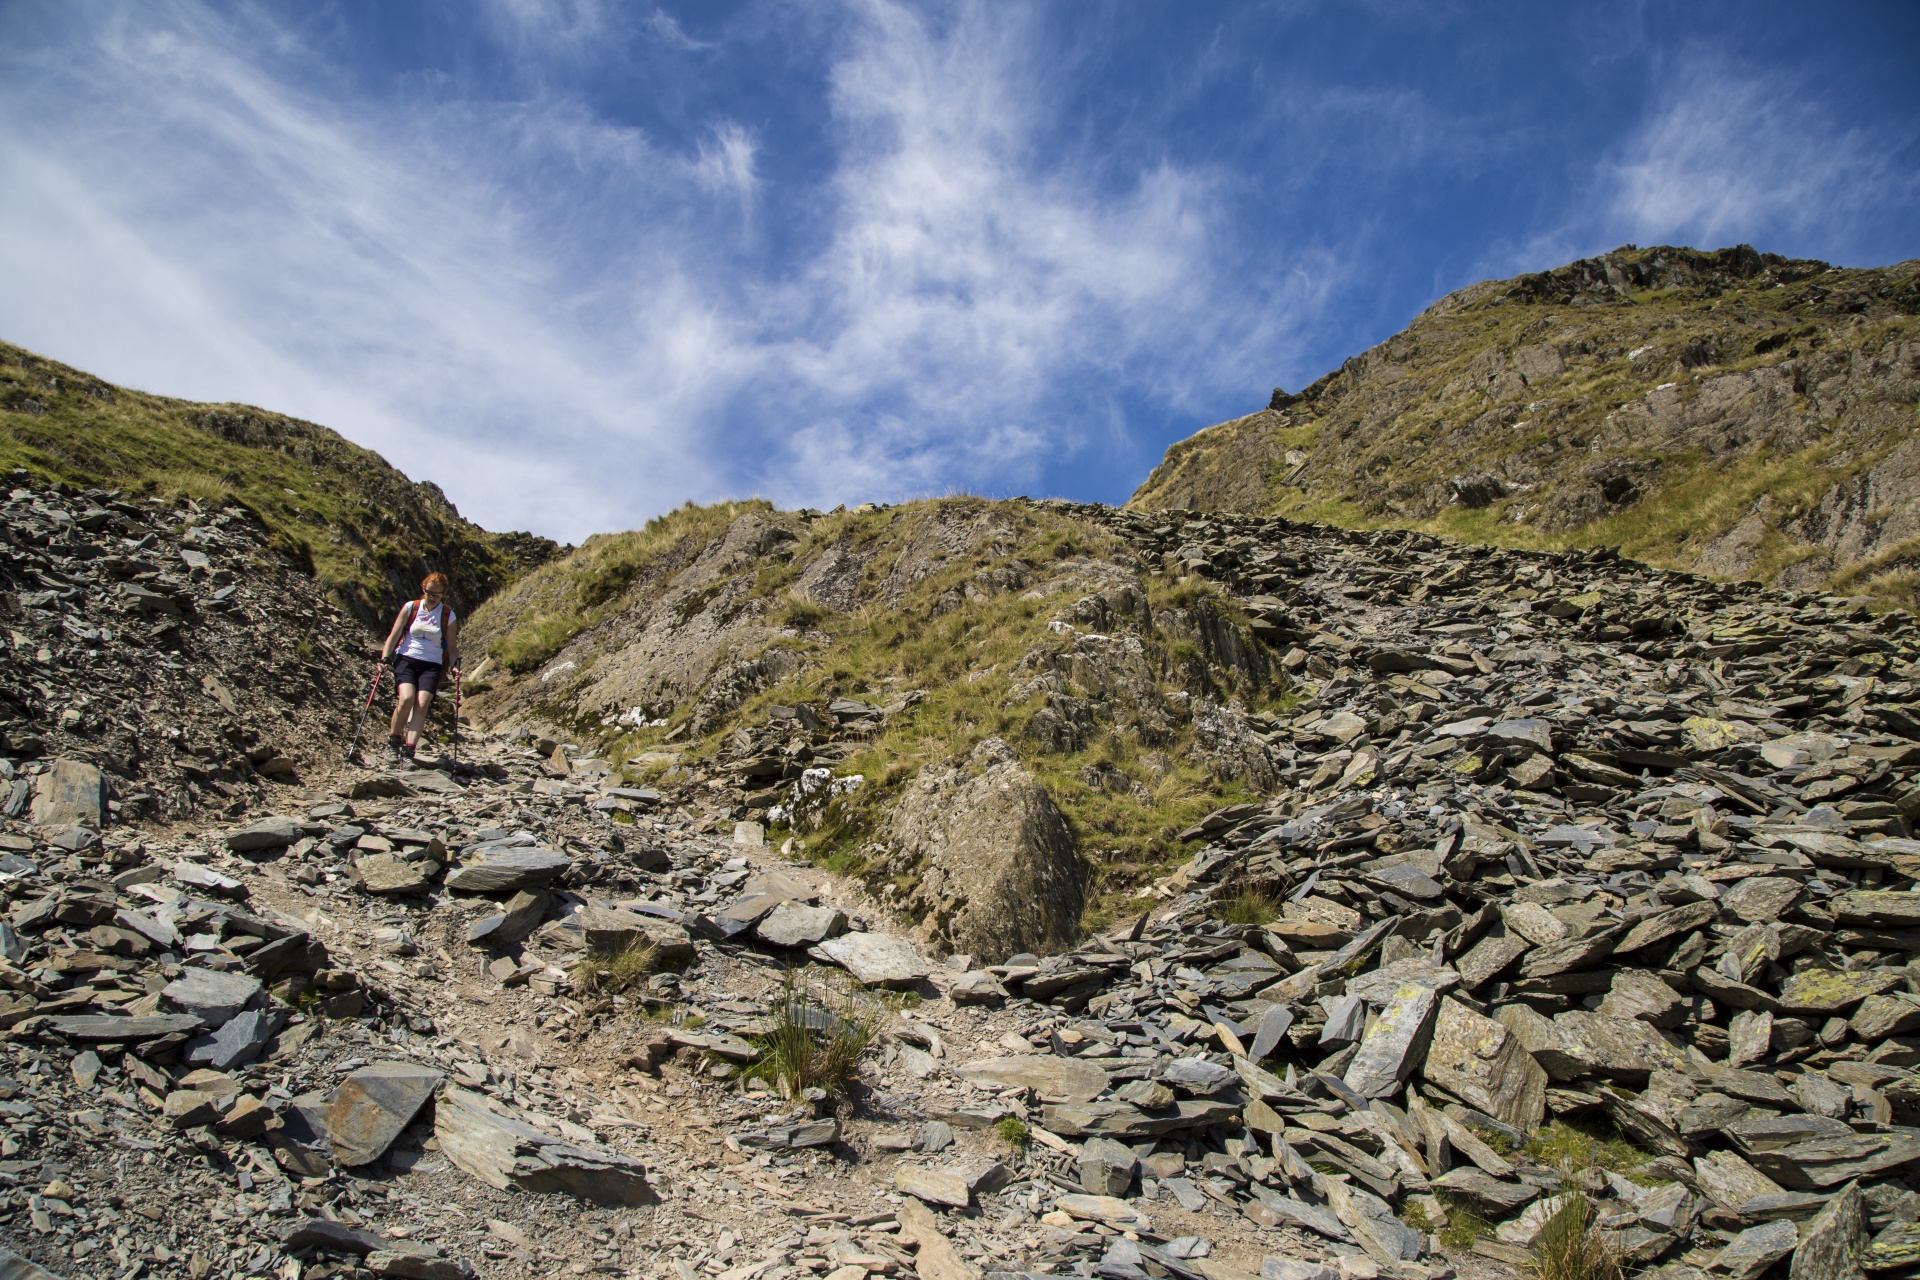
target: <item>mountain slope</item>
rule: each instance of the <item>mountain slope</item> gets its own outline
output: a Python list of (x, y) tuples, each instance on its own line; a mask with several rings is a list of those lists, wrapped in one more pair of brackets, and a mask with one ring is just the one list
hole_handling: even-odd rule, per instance
[[(826, 866), (865, 877), (889, 905), (919, 921), (945, 915), (948, 941), (988, 949), (931, 886), (967, 877), (976, 866), (939, 866), (925, 828), (895, 815), (954, 811), (953, 794), (969, 787), (956, 775), (912, 805), (913, 784), (958, 760), (981, 764), (994, 779), (1024, 768), (1032, 781), (1009, 779), (1039, 813), (1024, 831), (1044, 835), (1056, 805), (1088, 867), (1061, 866), (1062, 877), (1118, 886), (1137, 884), (1183, 828), (1225, 800), (1244, 799), (1272, 779), (1272, 764), (1227, 758), (1247, 744), (1247, 716), (1284, 697), (1289, 683), (1253, 636), (1249, 616), (1216, 585), (1154, 573), (1112, 529), (1062, 505), (953, 499), (831, 513), (778, 511), (761, 502), (681, 509), (637, 532), (599, 536), (506, 589), (471, 617), (467, 646), (490, 661), (474, 670), (467, 707), (480, 724), (537, 729), (593, 746), (637, 780), (693, 781), (719, 829), (787, 804), (804, 768), (830, 769), (859, 783), (837, 803), (782, 818)], [(1062, 944), (1080, 912), (1069, 887), (1053, 917), (1056, 931), (999, 950)], [(1019, 815), (976, 810), (955, 820), (959, 828), (1022, 827)]]
[(383, 624), (395, 600), (409, 597), (430, 568), (453, 576), (456, 596), (471, 608), (512, 579), (563, 551), (552, 541), (525, 533), (494, 534), (464, 519), (436, 485), (411, 481), (377, 454), (352, 444), (328, 428), (248, 406), (189, 402), (127, 390), (9, 344), (0, 343), (0, 468), (24, 468), (40, 479), (155, 496), (192, 498), (213, 509), (238, 502), (262, 521), (280, 548), (293, 556), (365, 623)]
[(1920, 389), (1920, 261), (1864, 271), (1738, 249), (1626, 248), (1544, 273), (1477, 284), (1442, 298), (1396, 336), (1349, 360), (1296, 396), (1276, 390), (1268, 409), (1209, 428), (1175, 445), (1131, 500), (1134, 508), (1232, 510), (1305, 516), (1361, 527), (1408, 527), (1521, 547), (1613, 546), (1649, 562), (1798, 589), (1818, 586), (1904, 597), (1920, 579), (1920, 443), (1914, 432)]

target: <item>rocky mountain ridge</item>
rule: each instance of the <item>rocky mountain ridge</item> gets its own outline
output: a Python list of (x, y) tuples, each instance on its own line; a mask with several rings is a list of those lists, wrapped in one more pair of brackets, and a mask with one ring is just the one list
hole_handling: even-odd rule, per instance
[[(1316, 792), (1353, 768), (1377, 778), (1425, 768), (1452, 741), (1427, 727), (1454, 700), (1514, 719), (1536, 704), (1556, 732), (1599, 759), (1688, 743), (1685, 730), (1650, 728), (1633, 685), (1700, 678), (1702, 693), (1662, 704), (1664, 716), (1704, 695), (1726, 744), (1752, 739), (1754, 716), (1794, 733), (1821, 699), (1850, 696), (1897, 727), (1910, 686), (1856, 683), (1909, 661), (1911, 618), (1808, 593), (1792, 598), (1642, 566), (1605, 552), (1512, 552), (1391, 531), (1357, 532), (1272, 518), (1141, 512), (1064, 504), (945, 502), (841, 515), (810, 537), (808, 519), (760, 510), (691, 533), (607, 620), (475, 702), (495, 724), (556, 725), (597, 740), (636, 777), (692, 781), (717, 823), (772, 820), (823, 863), (862, 878), (931, 943), (988, 957), (1060, 944), (1072, 902), (1086, 901), (1096, 924), (1165, 866), (1206, 809)], [(1827, 654), (1832, 683), (1806, 684), (1808, 667), (1743, 686), (1720, 675), (1731, 656), (1787, 650)], [(750, 548), (777, 547), (778, 581), (835, 581), (843, 594), (799, 607), (791, 595), (757, 593), (770, 566)], [(672, 697), (622, 709), (617, 682), (676, 663)], [(1005, 831), (995, 854), (952, 834), (972, 827)], [(912, 580), (914, 593), (876, 613), (865, 601)], [(528, 593), (580, 567), (564, 560), (526, 580)], [(921, 632), (897, 619), (923, 609), (936, 620)], [(475, 645), (495, 642), (484, 613), (475, 620)], [(1597, 684), (1560, 685), (1563, 663)], [(1594, 714), (1617, 703), (1635, 714), (1617, 719)]]
[(1237, 510), (1333, 520), (1356, 527), (1408, 527), (1519, 547), (1614, 546), (1639, 559), (1727, 578), (1754, 578), (1788, 589), (1831, 588), (1906, 600), (1920, 579), (1920, 447), (1914, 431), (1920, 392), (1920, 264), (1855, 270), (1736, 248), (1707, 253), (1681, 247), (1626, 248), (1545, 272), (1478, 284), (1443, 297), (1405, 329), (1294, 395), (1277, 389), (1267, 409), (1208, 429), (1174, 446), (1132, 499), (1134, 507)]
[(491, 533), (464, 519), (436, 484), (411, 481), (374, 452), (352, 444), (325, 427), (248, 405), (192, 403), (123, 388), (7, 343), (0, 343), (0, 470), (24, 469), (35, 483), (124, 492), (134, 499), (192, 500), (211, 510), (237, 503), (267, 528), (273, 543), (333, 593), (365, 626), (385, 626), (394, 600), (409, 598), (429, 570), (448, 571), (469, 608), (505, 583), (564, 550), (548, 539), (525, 533)]
[[(1920, 631), (1910, 613), (1823, 591), (1780, 592), (1642, 564), (1606, 548), (1518, 549), (1272, 516), (966, 498), (819, 513), (724, 503), (588, 542), (509, 583), (469, 617), (470, 720), (458, 755), (441, 724), (419, 766), (343, 768), (337, 751), (363, 693), (365, 632), (251, 501), (48, 483), (26, 471), (6, 497), (0, 697), (0, 1271), (206, 1280), (573, 1275), (735, 1280), (1022, 1280), (1068, 1272), (1117, 1280), (1471, 1280), (1512, 1274), (1554, 1232), (1588, 1232), (1669, 1280), (1848, 1280), (1920, 1270)], [(781, 1072), (831, 1050), (846, 1070), (810, 1092)]]

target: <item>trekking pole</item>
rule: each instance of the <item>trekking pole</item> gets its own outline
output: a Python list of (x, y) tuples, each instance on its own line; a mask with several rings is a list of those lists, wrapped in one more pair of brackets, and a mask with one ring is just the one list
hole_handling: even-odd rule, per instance
[(452, 671), (454, 696), (453, 705), (453, 724), (451, 742), (451, 750), (452, 760), (457, 764), (458, 756), (460, 725), (460, 714), (462, 698), (460, 668), (456, 666)]
[(385, 667), (384, 662), (377, 662), (373, 680), (355, 727), (352, 739), (346, 753), (346, 762), (351, 764), (355, 762), (358, 752), (358, 746), (367, 717), (378, 690)]

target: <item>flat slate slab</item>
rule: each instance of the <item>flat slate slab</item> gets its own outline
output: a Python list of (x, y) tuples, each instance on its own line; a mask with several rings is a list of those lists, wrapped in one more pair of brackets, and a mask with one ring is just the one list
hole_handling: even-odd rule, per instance
[(544, 886), (572, 864), (566, 855), (534, 846), (486, 851), (476, 860), (457, 867), (448, 873), (444, 882), (447, 888), (467, 892), (500, 892)]
[(809, 948), (808, 954), (823, 961), (840, 965), (862, 983), (887, 987), (909, 986), (929, 978), (930, 968), (915, 946), (906, 939), (871, 933), (855, 932), (833, 938)]
[(105, 776), (98, 767), (83, 761), (62, 758), (54, 760), (49, 769), (35, 778), (31, 815), (33, 823), (40, 826), (78, 825), (97, 830), (106, 822), (108, 815), (108, 789)]
[(270, 816), (228, 833), (226, 840), (227, 847), (234, 852), (247, 852), (288, 846), (300, 839), (302, 834), (302, 824), (288, 817)]
[(248, 974), (218, 971), (189, 965), (181, 971), (181, 976), (162, 989), (162, 996), (185, 1013), (195, 1015), (209, 1028), (216, 1030), (241, 1013), (263, 990), (262, 981)]
[(338, 1163), (350, 1167), (365, 1165), (380, 1157), (433, 1095), (444, 1076), (439, 1071), (409, 1062), (385, 1061), (363, 1068), (348, 1076), (333, 1093), (322, 1116), (321, 1129)]
[(1343, 1079), (1346, 1085), (1364, 1097), (1385, 1097), (1397, 1093), (1424, 1054), (1439, 996), (1432, 988), (1410, 983), (1396, 992), (1372, 1029), (1365, 1036)]
[(836, 908), (827, 906), (810, 906), (788, 900), (778, 905), (757, 924), (755, 932), (761, 940), (773, 945), (791, 948), (814, 945), (844, 932), (848, 923), (845, 914)]
[(211, 1034), (198, 1037), (188, 1042), (183, 1055), (187, 1062), (206, 1064), (216, 1070), (224, 1071), (253, 1061), (279, 1031), (285, 1017), (284, 1010), (260, 1009), (240, 1013)]
[(1043, 1099), (1074, 1103), (1090, 1102), (1109, 1086), (1108, 1074), (1093, 1062), (1051, 1055), (1020, 1055), (975, 1061), (954, 1068), (955, 1074), (971, 1083), (999, 1088), (1018, 1087), (1031, 1089)]
[(385, 896), (400, 896), (421, 893), (431, 886), (427, 872), (432, 865), (423, 861), (407, 861), (385, 852), (360, 857), (355, 864), (355, 874), (362, 888), (370, 894)]
[(197, 1031), (203, 1026), (202, 1019), (191, 1014), (120, 1017), (97, 1015), (81, 1015), (52, 1018), (48, 1025), (52, 1031), (69, 1039), (106, 1042), (120, 1042), (152, 1039), (167, 1035)]
[(597, 1146), (573, 1144), (551, 1136), (516, 1115), (507, 1112), (482, 1095), (450, 1085), (435, 1111), (435, 1135), (448, 1159), (463, 1170), (498, 1189), (538, 1193), (566, 1193), (601, 1205), (649, 1204), (655, 1197), (645, 1180), (645, 1166), (631, 1157)]
[(1182, 1099), (1169, 1110), (1149, 1114), (1123, 1102), (1107, 1101), (1045, 1105), (1042, 1115), (1042, 1127), (1061, 1136), (1078, 1138), (1102, 1136), (1129, 1142), (1228, 1123), (1241, 1115), (1241, 1108), (1234, 1103), (1202, 1099)]

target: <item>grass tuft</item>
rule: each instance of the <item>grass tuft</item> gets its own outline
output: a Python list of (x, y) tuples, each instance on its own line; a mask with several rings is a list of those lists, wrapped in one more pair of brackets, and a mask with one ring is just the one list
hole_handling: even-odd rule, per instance
[(773, 1014), (771, 1030), (753, 1039), (759, 1057), (745, 1070), (749, 1079), (762, 1079), (790, 1100), (810, 1088), (819, 1088), (834, 1096), (843, 1096), (857, 1075), (861, 1060), (876, 1038), (885, 1010), (850, 985), (836, 989), (823, 983), (805, 982), (790, 968), (784, 975), (780, 1000)]
[(1493, 1232), (1494, 1224), (1484, 1217), (1478, 1210), (1462, 1199), (1438, 1193), (1447, 1210), (1447, 1223), (1438, 1233), (1444, 1247), (1455, 1250), (1468, 1250), (1480, 1238)]
[(1027, 1125), (1019, 1117), (1007, 1116), (1000, 1120), (995, 1127), (995, 1132), (1000, 1139), (1013, 1147), (1024, 1148), (1031, 1139), (1031, 1133)]
[[(1540, 1162), (1562, 1168), (1599, 1167), (1641, 1181), (1639, 1170), (1655, 1157), (1623, 1137), (1610, 1123), (1602, 1119), (1584, 1117), (1574, 1122), (1555, 1118), (1526, 1143), (1525, 1153)], [(1476, 1131), (1491, 1143), (1491, 1136), (1484, 1131)]]
[(1279, 917), (1280, 908), (1277, 900), (1268, 892), (1247, 888), (1221, 905), (1220, 919), (1229, 924), (1263, 926), (1272, 922)]
[(1547, 1222), (1533, 1245), (1533, 1255), (1523, 1269), (1537, 1280), (1621, 1280), (1623, 1272), (1619, 1252), (1598, 1225), (1591, 1201), (1572, 1176), (1565, 1177), (1561, 1206)]
[(622, 994), (643, 984), (659, 970), (658, 949), (650, 944), (637, 944), (621, 950), (590, 950), (573, 968), (569, 976), (576, 989), (584, 994)]

